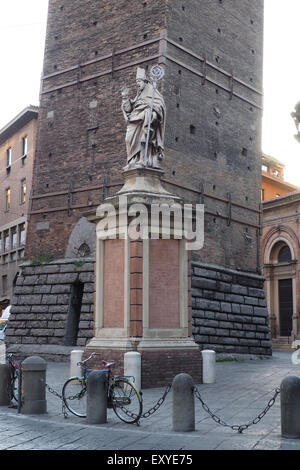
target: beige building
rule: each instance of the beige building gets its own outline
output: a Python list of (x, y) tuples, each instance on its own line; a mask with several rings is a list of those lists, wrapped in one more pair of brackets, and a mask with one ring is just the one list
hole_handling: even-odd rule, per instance
[(273, 347), (288, 345), (296, 339), (300, 338), (300, 190), (262, 203), (263, 217), (262, 254), (265, 280), (265, 287), (270, 318)]
[(23, 258), (26, 238), (27, 219), (29, 207), (29, 198), (32, 180), (32, 174), (35, 151), (38, 111), (38, 107), (28, 106), (0, 131), (0, 313), (11, 302), (13, 284), (18, 272), (18, 267)]

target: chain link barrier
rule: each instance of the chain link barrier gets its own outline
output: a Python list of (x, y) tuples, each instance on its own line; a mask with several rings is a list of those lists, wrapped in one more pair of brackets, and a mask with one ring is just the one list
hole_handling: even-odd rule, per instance
[(65, 419), (68, 417), (68, 412), (67, 414), (66, 408), (62, 395), (60, 394), (46, 383), (44, 380), (45, 379), (40, 379), (45, 385), (45, 386), (49, 393), (53, 394), (55, 396), (61, 400), (62, 404), (62, 413)]
[(157, 411), (165, 401), (166, 398), (171, 389), (172, 385), (172, 383), (169, 383), (166, 388), (162, 396), (153, 407), (152, 407), (146, 412), (141, 415), (140, 419), (144, 419), (149, 417)]
[[(153, 414), (161, 407), (165, 400), (172, 386), (172, 383), (169, 383), (166, 388), (162, 396), (153, 407), (152, 407), (146, 412), (142, 414), (136, 424), (139, 425), (139, 423), (140, 419), (144, 419), (149, 417)], [(60, 394), (51, 387), (42, 379), (41, 379), (45, 384), (45, 386), (49, 393), (51, 393), (62, 401), (62, 414), (63, 412), (65, 418), (67, 418), (68, 414), (66, 410), (66, 407), (64, 403), (62, 395)], [(124, 407), (121, 407), (122, 411), (127, 415), (132, 418), (136, 418), (138, 416), (137, 415), (129, 411)], [(78, 394), (73, 397), (69, 397), (70, 400), (75, 399), (76, 399)]]
[(246, 424), (240, 425), (230, 425), (228, 424), (214, 413), (213, 413), (203, 400), (199, 391), (195, 385), (194, 389), (194, 393), (196, 397), (200, 402), (203, 408), (210, 416), (214, 421), (224, 427), (230, 428), (234, 431), (238, 431), (238, 433), (242, 434), (244, 430), (248, 429), (252, 425), (258, 424), (261, 420), (275, 403), (277, 397), (280, 393), (280, 387), (276, 388), (274, 395), (268, 403), (264, 410), (254, 419)]
[[(276, 388), (273, 397), (269, 401), (267, 405), (259, 415), (254, 419), (246, 424), (238, 425), (231, 425), (227, 423), (222, 419), (210, 410), (208, 406), (202, 398), (198, 388), (195, 385), (194, 390), (194, 394), (201, 404), (201, 405), (205, 412), (209, 414), (212, 419), (218, 424), (224, 427), (230, 428), (234, 431), (236, 431), (241, 434), (250, 427), (259, 423), (273, 406), (275, 403), (277, 398), (280, 393), (280, 387)], [(169, 383), (166, 388), (163, 394), (154, 405), (140, 416), (136, 423), (139, 427), (141, 419), (145, 419), (149, 417), (155, 413), (163, 404), (172, 387), (172, 383)], [(45, 384), (45, 386), (49, 393), (51, 393), (62, 401), (62, 412), (65, 418), (69, 417), (61, 394), (60, 394), (51, 387), (42, 379)], [(129, 411), (125, 408), (121, 407), (122, 411), (127, 415), (132, 418), (136, 418), (137, 415)], [(76, 399), (77, 395), (68, 398), (72, 399)]]

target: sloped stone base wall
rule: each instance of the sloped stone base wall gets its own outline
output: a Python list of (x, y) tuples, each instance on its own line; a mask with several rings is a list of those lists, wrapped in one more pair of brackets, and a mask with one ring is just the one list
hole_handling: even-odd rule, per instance
[[(22, 272), (18, 278), (14, 292), (10, 318), (6, 332), (6, 344), (8, 352), (14, 352), (17, 356), (22, 358), (31, 354), (40, 355), (46, 359), (59, 360), (69, 359), (69, 352), (76, 347), (83, 348), (93, 335), (94, 289), (94, 260), (90, 258), (78, 260), (68, 259), (37, 266), (26, 264), (22, 265)], [(66, 325), (70, 306), (72, 285), (77, 281), (83, 282), (83, 292), (78, 334), (76, 344), (65, 346)]]
[(263, 286), (264, 279), (260, 276), (198, 263), (192, 263), (192, 300), (193, 334), (201, 350), (209, 349), (224, 353), (272, 355), (272, 347), (270, 336), (269, 318)]
[[(10, 318), (6, 332), (6, 341), (7, 351), (16, 353), (18, 357), (23, 358), (33, 354), (42, 356), (47, 360), (69, 360), (70, 351), (75, 348), (84, 349), (89, 340), (93, 337), (94, 315), (94, 259), (87, 258), (78, 263), (78, 260), (63, 260), (39, 266), (24, 264), (15, 288)], [(272, 355), (269, 322), (262, 277), (223, 268), (192, 262), (192, 294), (193, 334), (200, 350), (211, 349), (221, 353)], [(64, 346), (72, 285), (77, 281), (81, 281), (84, 285), (77, 343), (72, 346)]]

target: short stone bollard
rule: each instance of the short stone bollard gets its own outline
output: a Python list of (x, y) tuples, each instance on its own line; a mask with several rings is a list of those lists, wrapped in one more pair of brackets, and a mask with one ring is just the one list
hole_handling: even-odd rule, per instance
[(107, 422), (107, 377), (105, 372), (100, 370), (96, 370), (91, 372), (88, 376), (87, 383), (87, 422), (90, 424), (103, 424)]
[(10, 370), (9, 365), (5, 364), (0, 364), (0, 406), (6, 406), (10, 405), (9, 386), (10, 388)]
[(281, 400), (281, 429), (282, 437), (290, 439), (300, 439), (300, 378), (292, 376), (288, 376), (282, 381), (280, 390)]
[(139, 391), (141, 390), (141, 354), (137, 352), (128, 352), (124, 354), (124, 375), (127, 376), (134, 377), (134, 383)]
[(70, 377), (81, 377), (82, 373), (82, 369), (80, 365), (78, 365), (78, 361), (79, 362), (82, 360), (83, 350), (72, 350), (70, 356)]
[(182, 373), (178, 375), (174, 378), (172, 386), (173, 394), (173, 431), (180, 432), (188, 432), (195, 431), (195, 414), (194, 391), (194, 383), (193, 379), (190, 375)]
[(47, 364), (45, 360), (37, 356), (30, 356), (22, 362), (22, 374), (24, 397), (23, 396), (24, 402), (21, 409), (21, 414), (43, 414), (47, 412), (46, 393), (46, 372)]
[(6, 364), (6, 347), (5, 343), (0, 341), (0, 364)]
[(212, 384), (216, 382), (216, 352), (212, 350), (203, 350), (202, 353), (202, 376), (203, 374), (202, 380), (204, 384)]

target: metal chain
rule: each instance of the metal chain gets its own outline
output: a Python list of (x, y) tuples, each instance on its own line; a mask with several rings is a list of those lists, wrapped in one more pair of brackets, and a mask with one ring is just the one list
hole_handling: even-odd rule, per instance
[[(139, 423), (141, 419), (146, 418), (147, 418), (156, 412), (161, 406), (164, 402), (172, 386), (172, 383), (169, 383), (166, 388), (163, 395), (162, 396), (153, 407), (152, 407), (146, 412), (142, 414), (136, 422), (136, 423), (139, 427)], [(129, 411), (124, 407), (120, 407), (124, 413), (128, 416), (132, 418), (137, 418), (138, 415)]]
[(210, 410), (201, 397), (200, 392), (195, 385), (194, 390), (195, 396), (198, 398), (204, 410), (210, 415), (213, 420), (224, 427), (228, 427), (235, 431), (238, 431), (239, 433), (243, 433), (243, 431), (247, 429), (251, 426), (256, 424), (261, 421), (261, 420), (275, 403), (277, 397), (280, 393), (280, 388), (276, 388), (274, 395), (265, 408), (257, 417), (250, 422), (246, 424), (240, 425), (230, 425), (228, 424)]
[[(235, 431), (241, 433), (248, 428), (253, 425), (258, 424), (267, 413), (274, 404), (275, 404), (277, 397), (280, 393), (280, 387), (276, 388), (274, 395), (269, 401), (267, 405), (263, 411), (254, 419), (247, 424), (239, 425), (231, 425), (227, 423), (210, 410), (208, 406), (203, 400), (199, 391), (195, 385), (194, 389), (194, 393), (196, 397), (200, 402), (203, 408), (211, 417), (215, 422), (225, 427), (230, 428)], [(165, 400), (172, 387), (172, 383), (169, 383), (166, 388), (161, 398), (149, 410), (142, 414), (137, 422), (138, 426), (140, 420), (150, 417), (153, 414), (161, 407)], [(68, 417), (62, 395), (57, 392), (52, 388), (42, 379), (40, 380), (44, 382), (47, 389), (50, 393), (61, 399), (62, 403), (62, 411), (66, 419)], [(126, 414), (132, 418), (136, 418), (137, 415), (129, 411), (124, 407), (120, 407)], [(69, 397), (69, 399), (74, 399), (77, 395), (73, 397)]]
[(141, 415), (140, 419), (143, 418), (147, 418), (157, 411), (164, 402), (172, 386), (172, 383), (169, 383), (166, 388), (164, 393), (161, 398), (157, 401), (157, 403), (146, 412)]
[[(172, 383), (169, 383), (166, 388), (162, 396), (153, 407), (152, 407), (146, 412), (140, 416), (139, 420), (143, 418), (147, 418), (157, 411), (161, 406), (164, 402), (172, 386)], [(52, 388), (42, 379), (40, 380), (45, 383), (45, 386), (49, 392), (57, 397), (62, 400), (62, 411), (64, 415), (65, 419), (68, 416), (66, 410), (62, 395), (61, 395)], [(124, 407), (120, 407), (124, 413), (132, 418), (136, 418), (137, 416), (136, 414), (131, 412)], [(71, 400), (74, 399), (78, 397), (78, 393), (77, 395), (68, 398)]]
[(46, 383), (44, 379), (40, 379), (45, 385), (45, 386), (49, 393), (53, 394), (55, 396), (61, 400), (62, 404), (62, 412), (64, 416), (64, 418), (67, 418), (68, 416), (68, 412), (67, 414), (66, 408), (62, 395), (60, 394), (52, 388)]

